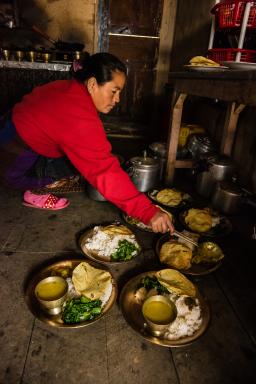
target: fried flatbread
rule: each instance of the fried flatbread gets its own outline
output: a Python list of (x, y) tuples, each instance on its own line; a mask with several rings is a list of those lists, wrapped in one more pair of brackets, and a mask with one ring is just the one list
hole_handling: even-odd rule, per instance
[(220, 64), (214, 61), (203, 56), (196, 56), (191, 59), (190, 58), (189, 64), (192, 65), (196, 65), (203, 66), (201, 65), (208, 66), (212, 66), (216, 67), (220, 66)]
[(158, 201), (163, 204), (169, 206), (174, 206), (172, 207), (179, 205), (182, 201), (182, 192), (175, 190), (176, 189), (165, 188), (157, 193), (156, 197), (157, 201)]
[(173, 269), (163, 269), (165, 270), (161, 270), (156, 273), (156, 277), (161, 284), (165, 287), (166, 287), (169, 292), (174, 293), (178, 295), (187, 295), (193, 297), (197, 296), (196, 295), (196, 289), (193, 283), (189, 280), (182, 274), (178, 271)]
[(182, 244), (177, 241), (171, 241), (164, 243), (161, 248), (159, 256), (161, 262), (171, 267), (179, 269), (187, 269), (191, 267), (192, 250), (189, 248), (184, 244)]
[(103, 296), (108, 289), (111, 284), (111, 279), (112, 281), (111, 274), (107, 271), (103, 270), (92, 267), (89, 263), (81, 262), (73, 271), (72, 277), (72, 281), (77, 292), (86, 297), (92, 299), (97, 299)]
[(114, 225), (109, 225), (105, 227), (101, 228), (103, 229), (101, 230), (109, 235), (133, 235), (133, 233), (130, 229), (123, 225), (116, 225), (112, 224)]
[(211, 215), (207, 209), (196, 209), (192, 208), (190, 209), (189, 209), (187, 214), (185, 217), (185, 222), (189, 227), (191, 229), (195, 231), (200, 233), (209, 231), (212, 227), (212, 219)]

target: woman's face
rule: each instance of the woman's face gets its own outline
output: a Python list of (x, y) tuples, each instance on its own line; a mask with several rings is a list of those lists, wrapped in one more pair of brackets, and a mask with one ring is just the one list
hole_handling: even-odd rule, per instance
[(88, 79), (87, 84), (87, 89), (91, 96), (95, 106), (98, 112), (105, 113), (105, 114), (109, 113), (120, 100), (120, 94), (125, 84), (126, 78), (125, 74), (119, 71), (115, 71), (113, 74), (112, 80), (103, 84), (104, 85), (99, 85), (94, 77)]

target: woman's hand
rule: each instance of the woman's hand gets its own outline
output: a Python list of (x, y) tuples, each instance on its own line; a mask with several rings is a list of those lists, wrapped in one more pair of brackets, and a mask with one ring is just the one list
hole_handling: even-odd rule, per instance
[(150, 221), (149, 224), (152, 228), (154, 232), (158, 232), (165, 233), (169, 231), (171, 232), (169, 233), (173, 233), (174, 229), (174, 227), (171, 221), (170, 216), (166, 213), (160, 211), (156, 213)]

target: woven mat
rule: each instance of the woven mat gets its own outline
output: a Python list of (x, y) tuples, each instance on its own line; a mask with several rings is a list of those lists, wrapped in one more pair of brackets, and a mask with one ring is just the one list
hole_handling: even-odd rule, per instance
[(72, 193), (84, 192), (85, 190), (85, 182), (80, 180), (79, 182), (73, 183), (68, 183), (65, 185), (59, 187), (51, 188), (44, 187), (31, 190), (33, 193), (40, 194), (44, 194), (51, 193), (56, 195), (60, 195)]

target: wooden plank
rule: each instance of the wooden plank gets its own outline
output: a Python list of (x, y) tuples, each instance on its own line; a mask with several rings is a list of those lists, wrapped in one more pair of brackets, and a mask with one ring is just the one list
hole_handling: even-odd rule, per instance
[(182, 160), (176, 160), (175, 163), (175, 168), (192, 168), (195, 163), (196, 162), (192, 159), (186, 159)]
[(165, 179), (166, 184), (172, 183), (174, 175), (176, 157), (177, 153), (179, 133), (180, 129), (182, 114), (183, 108), (183, 104), (186, 98), (187, 94), (179, 94), (178, 98), (173, 107), (169, 130), (169, 136), (167, 144), (168, 147), (167, 158), (166, 181)]
[(228, 105), (226, 113), (224, 128), (222, 137), (221, 148), (222, 153), (226, 154), (227, 155), (231, 155), (237, 124), (240, 112), (244, 109), (245, 105), (241, 104), (236, 108), (236, 104), (237, 103), (233, 102)]
[(256, 105), (256, 93), (255, 80), (239, 80), (229, 79), (221, 80), (208, 78), (198, 78), (182, 78), (174, 79), (170, 82), (174, 82), (177, 92), (181, 93), (185, 93), (196, 96), (205, 97), (209, 97), (214, 99), (218, 99), (224, 101), (236, 101), (237, 103), (251, 105)]

